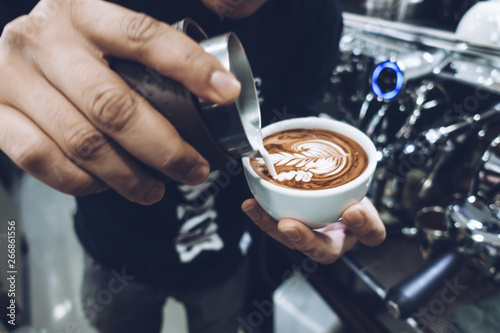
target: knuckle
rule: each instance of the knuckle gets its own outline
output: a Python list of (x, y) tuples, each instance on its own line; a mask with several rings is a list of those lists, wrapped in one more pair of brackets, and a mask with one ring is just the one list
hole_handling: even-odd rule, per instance
[(116, 89), (108, 89), (106, 90), (101, 90), (94, 94), (90, 100), (90, 104), (89, 108), (91, 113), (91, 118), (96, 126), (107, 133), (118, 132), (123, 130), (132, 120), (138, 105), (138, 101), (132, 94), (132, 92), (126, 92)]
[(200, 47), (196, 47), (191, 51), (185, 54), (181, 60), (180, 67), (184, 69), (189, 69), (196, 68), (206, 73), (207, 77), (215, 70), (215, 65), (210, 66), (208, 60), (207, 56), (212, 57), (212, 56), (208, 54)]
[(43, 165), (44, 165), (47, 158), (50, 155), (45, 146), (41, 140), (31, 141), (22, 143), (13, 149), (12, 154), (12, 160), (21, 168), (29, 172), (43, 169)]
[(76, 0), (40, 0), (29, 14), (20, 16), (9, 23), (5, 26), (1, 37), (5, 45), (17, 49), (22, 49), (28, 47), (43, 47), (49, 39), (52, 44), (58, 31), (65, 30), (59, 26), (64, 20), (60, 19), (65, 16), (64, 8), (72, 5)]
[(29, 45), (33, 44), (37, 39), (39, 33), (39, 29), (33, 22), (30, 16), (25, 15), (19, 17), (5, 25), (2, 35), (2, 38), (5, 44), (11, 48), (16, 49), (22, 49)]
[(107, 142), (103, 134), (95, 129), (80, 128), (70, 132), (67, 136), (67, 153), (71, 160), (75, 162), (94, 160), (107, 144)]
[(160, 171), (166, 172), (170, 171), (175, 170), (187, 173), (191, 169), (187, 162), (186, 157), (186, 150), (179, 144), (172, 144), (169, 148), (169, 154), (166, 154), (163, 160), (160, 165)]
[(123, 20), (123, 30), (126, 38), (129, 42), (138, 46), (141, 46), (153, 39), (159, 29), (160, 23), (151, 17), (143, 13), (130, 13), (125, 16)]

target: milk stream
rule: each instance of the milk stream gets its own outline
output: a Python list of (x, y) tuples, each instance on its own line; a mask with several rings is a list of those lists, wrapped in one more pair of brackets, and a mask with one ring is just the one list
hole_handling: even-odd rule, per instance
[[(260, 118), (256, 121), (250, 117), (242, 117), (241, 120), (247, 137), (253, 149), (259, 152), (263, 158), (271, 176), (275, 179), (278, 177), (270, 156), (264, 146), (260, 124)], [(256, 112), (252, 112), (249, 114), (259, 114), (259, 116), (261, 112), (259, 108)]]
[(268, 169), (270, 174), (274, 179), (278, 178), (275, 168), (269, 153), (267, 151), (262, 145), (260, 148), (259, 146), (259, 151)]

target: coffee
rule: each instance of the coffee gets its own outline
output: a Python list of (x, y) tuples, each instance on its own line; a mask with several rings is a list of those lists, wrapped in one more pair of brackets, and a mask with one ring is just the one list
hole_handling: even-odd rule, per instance
[(348, 183), (361, 175), (368, 165), (368, 158), (366, 153), (358, 143), (344, 135), (327, 130), (319, 129), (291, 129), (272, 134), (264, 139), (264, 147), (268, 152), (276, 170), (277, 177), (273, 178), (270, 174), (262, 158), (256, 157), (251, 159), (251, 166), (259, 176), (274, 184), (284, 187), (303, 190), (317, 190), (337, 187)]

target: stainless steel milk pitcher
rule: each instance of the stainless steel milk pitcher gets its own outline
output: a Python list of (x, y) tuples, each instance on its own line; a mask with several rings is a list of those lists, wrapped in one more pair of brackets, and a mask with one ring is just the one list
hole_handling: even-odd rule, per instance
[(111, 64), (112, 69), (122, 77), (132, 89), (141, 95), (157, 110), (171, 122), (183, 139), (189, 143), (203, 156), (209, 161), (212, 170), (222, 169), (235, 159), (255, 151), (256, 149), (251, 136), (260, 135), (261, 121), (260, 110), (253, 75), (241, 42), (234, 33), (228, 33), (208, 39), (205, 33), (196, 23), (189, 19), (185, 19), (172, 26), (185, 33), (200, 44), (205, 51), (215, 56), (241, 83), (241, 94), (234, 103), (227, 105), (218, 105), (199, 98), (186, 89), (183, 85), (139, 63), (125, 60), (116, 60)]

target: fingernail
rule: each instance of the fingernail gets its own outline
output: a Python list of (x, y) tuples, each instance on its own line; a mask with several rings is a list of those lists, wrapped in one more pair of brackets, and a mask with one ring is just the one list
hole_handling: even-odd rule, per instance
[(227, 73), (221, 71), (217, 71), (212, 74), (211, 81), (212, 86), (222, 98), (228, 99), (232, 99), (236, 98), (239, 94), (241, 89), (241, 83), (235, 78), (231, 75)]
[(260, 220), (262, 214), (258, 208), (253, 206), (253, 207), (248, 208), (244, 211), (252, 220), (256, 221)]
[(210, 168), (207, 164), (203, 164), (195, 167), (188, 173), (186, 177), (188, 181), (194, 184), (199, 184), (205, 180), (208, 176), (210, 172)]
[(361, 209), (359, 205), (356, 205), (349, 208), (348, 209), (343, 215), (343, 220), (345, 224), (355, 227), (359, 227), (363, 225), (365, 223), (365, 219), (363, 213), (362, 215)]
[(296, 229), (285, 229), (281, 232), (284, 233), (290, 241), (297, 242), (301, 240), (302, 236), (300, 232)]
[(149, 193), (148, 193), (146, 197), (146, 201), (149, 203), (155, 203), (159, 201), (163, 198), (165, 190), (165, 187), (163, 183), (157, 183)]

